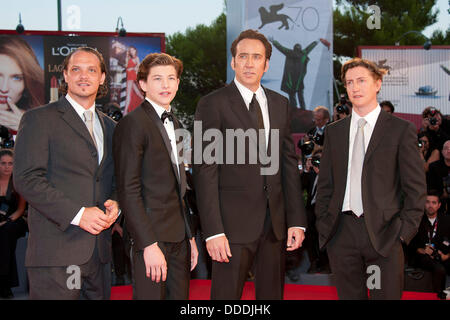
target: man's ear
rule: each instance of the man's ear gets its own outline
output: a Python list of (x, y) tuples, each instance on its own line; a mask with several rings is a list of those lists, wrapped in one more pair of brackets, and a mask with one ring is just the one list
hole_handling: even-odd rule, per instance
[(266, 59), (265, 63), (265, 67), (264, 72), (267, 72), (269, 68), (269, 59)]
[(146, 88), (146, 83), (147, 85), (146, 81), (142, 80), (139, 80), (139, 85), (141, 90), (145, 92), (147, 91)]

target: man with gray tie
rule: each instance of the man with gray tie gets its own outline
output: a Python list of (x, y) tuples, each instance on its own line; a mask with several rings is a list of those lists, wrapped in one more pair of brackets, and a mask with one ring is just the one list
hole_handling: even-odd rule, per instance
[(377, 101), (377, 94), (381, 88), (384, 71), (368, 60), (356, 58), (344, 63), (341, 76), (347, 90), (348, 96), (353, 105), (352, 115), (328, 126), (325, 131), (324, 149), (322, 154), (315, 209), (320, 246), (327, 249), (332, 271), (335, 275), (339, 299), (368, 299), (367, 290), (370, 289), (370, 299), (400, 299), (402, 295), (404, 262), (402, 242), (409, 243), (417, 232), (421, 220), (426, 193), (425, 176), (417, 148), (416, 127), (411, 123), (393, 116), (381, 109)]
[(67, 56), (63, 64), (64, 81), (60, 89), (64, 95), (59, 101), (25, 112), (20, 124), (15, 146), (14, 184), (17, 190), (29, 203), (28, 223), (29, 227), (29, 236), (26, 257), (31, 299), (110, 299), (110, 288), (111, 234), (109, 229), (118, 216), (118, 203), (114, 200), (114, 168), (112, 154), (112, 138), (115, 122), (103, 114), (95, 110), (95, 100), (108, 92), (105, 81), (106, 67), (102, 56), (97, 50), (87, 47), (80, 47)]

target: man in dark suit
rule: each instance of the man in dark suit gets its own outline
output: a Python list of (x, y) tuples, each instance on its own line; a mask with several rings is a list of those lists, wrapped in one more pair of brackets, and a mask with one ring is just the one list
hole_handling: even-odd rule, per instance
[(140, 64), (137, 77), (141, 88), (145, 93), (146, 98), (142, 104), (119, 122), (114, 134), (114, 154), (119, 200), (125, 219), (124, 227), (133, 241), (133, 260), (135, 291), (135, 299), (189, 299), (190, 272), (197, 263), (198, 253), (183, 198), (186, 190), (186, 181), (184, 165), (177, 151), (177, 143), (176, 130), (182, 126), (172, 113), (170, 104), (176, 94), (183, 66), (181, 61), (164, 53), (155, 53), (147, 56)]
[[(194, 179), (201, 226), (205, 236), (207, 250), (213, 261), (211, 299), (240, 299), (248, 272), (254, 264), (256, 299), (282, 299), (284, 286), (284, 251), (297, 249), (302, 243), (307, 222), (302, 199), (301, 185), (291, 133), (288, 100), (282, 96), (260, 85), (261, 78), (268, 68), (272, 47), (263, 34), (247, 29), (232, 43), (232, 67), (235, 72), (235, 79), (229, 85), (202, 98), (198, 103), (195, 119), (201, 122), (202, 129), (201, 136), (217, 132), (220, 136), (210, 146), (206, 142), (197, 144), (199, 133), (194, 130)], [(224, 163), (218, 159), (208, 159), (210, 147), (222, 148)], [(221, 151), (211, 153), (213, 158), (220, 157)], [(236, 140), (244, 142), (235, 147)]]
[(83, 47), (73, 52), (65, 59), (63, 72), (65, 81), (61, 89), (65, 95), (57, 102), (26, 112), (21, 121), (15, 147), (14, 183), (17, 190), (29, 202), (29, 237), (26, 255), (31, 299), (109, 299), (110, 289), (111, 234), (109, 228), (118, 216), (118, 205), (114, 198), (114, 168), (112, 154), (112, 136), (115, 123), (102, 113), (95, 111), (95, 99), (106, 93), (107, 88), (105, 84), (106, 68), (102, 55), (93, 48)]
[(446, 281), (446, 274), (450, 274), (450, 217), (443, 213), (437, 213), (441, 205), (441, 201), (437, 190), (429, 190), (427, 194), (425, 208), (425, 213), (420, 224), (418, 232), (411, 243), (411, 247), (414, 251), (414, 265), (421, 268), (432, 272), (432, 283), (433, 291), (440, 293), (445, 289)]
[(367, 290), (371, 288), (369, 297), (377, 299), (400, 299), (402, 294), (404, 258), (401, 241), (409, 243), (416, 233), (422, 216), (426, 189), (425, 178), (417, 147), (416, 129), (412, 123), (402, 120), (383, 111), (377, 103), (377, 94), (381, 88), (383, 72), (372, 61), (356, 58), (344, 64), (341, 77), (346, 86), (348, 96), (353, 105), (352, 116), (336, 122), (328, 126), (325, 131), (324, 151), (322, 155), (316, 202), (317, 226), (321, 248), (326, 246), (332, 271), (335, 275), (339, 299), (367, 299)]

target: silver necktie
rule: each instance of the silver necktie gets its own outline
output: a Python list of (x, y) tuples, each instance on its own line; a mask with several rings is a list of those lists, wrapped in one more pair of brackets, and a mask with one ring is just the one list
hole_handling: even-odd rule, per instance
[(92, 138), (94, 144), (97, 149), (97, 146), (93, 131), (93, 112), (89, 110), (85, 110), (83, 116), (84, 116), (84, 120), (88, 130)]
[(354, 142), (351, 162), (350, 183), (350, 208), (357, 216), (361, 216), (363, 213), (362, 193), (361, 189), (362, 183), (362, 170), (364, 161), (365, 151), (364, 131), (364, 127), (367, 122), (364, 118), (358, 119), (358, 126), (357, 131)]

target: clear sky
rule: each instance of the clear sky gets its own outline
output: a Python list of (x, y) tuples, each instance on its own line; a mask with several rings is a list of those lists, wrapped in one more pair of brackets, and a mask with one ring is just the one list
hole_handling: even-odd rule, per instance
[[(63, 30), (114, 32), (118, 16), (122, 17), (125, 29), (129, 32), (163, 32), (169, 35), (179, 31), (184, 32), (187, 27), (194, 27), (198, 24), (209, 24), (224, 11), (224, 0), (62, 0)], [(0, 10), (0, 29), (15, 29), (18, 22), (19, 11), (22, 15), (22, 22), (27, 30), (57, 30), (57, 0), (0, 0), (2, 10)], [(440, 10), (437, 23), (423, 31), (427, 37), (436, 29), (446, 30), (450, 24), (450, 16), (447, 11), (449, 7), (448, 0), (438, 0), (437, 6)], [(79, 11), (79, 19), (74, 18), (77, 14), (69, 13), (73, 4), (78, 8), (74, 9)], [(68, 24), (76, 25), (78, 28), (68, 28)]]
[[(198, 24), (209, 24), (224, 11), (224, 0), (61, 0), (63, 21), (62, 26), (62, 31), (90, 31), (115, 32), (118, 16), (122, 17), (125, 29), (129, 32), (163, 32), (169, 35), (179, 31), (184, 32), (187, 27), (194, 27)], [(27, 30), (58, 30), (57, 5), (57, 0), (0, 0), (2, 4), (0, 12), (0, 29), (15, 29), (18, 23), (19, 11), (22, 16), (22, 23)], [(79, 24), (70, 11), (73, 4), (79, 8), (80, 15)], [(67, 28), (70, 23), (79, 25), (79, 29)]]

